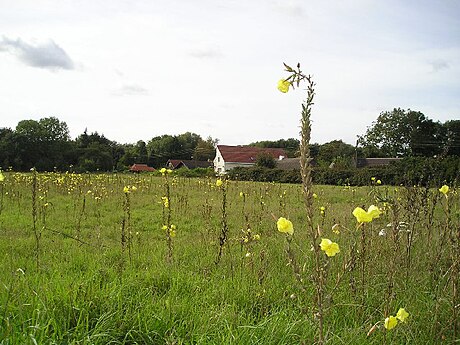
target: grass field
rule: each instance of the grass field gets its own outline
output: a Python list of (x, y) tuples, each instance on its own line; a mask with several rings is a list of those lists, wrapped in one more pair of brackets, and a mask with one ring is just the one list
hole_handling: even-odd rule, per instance
[[(191, 179), (145, 175), (29, 173), (23, 174), (9, 172), (1, 183), (0, 230), (0, 344), (313, 344), (318, 335), (316, 289), (311, 278), (315, 268), (312, 244), (308, 233), (305, 208), (299, 185), (227, 181), (218, 187), (215, 179)], [(327, 344), (450, 344), (460, 342), (459, 307), (460, 210), (459, 195), (453, 188), (445, 195), (436, 189), (379, 186), (371, 180), (368, 188), (314, 186), (313, 222), (323, 238), (329, 238), (340, 246), (340, 253), (332, 257), (321, 255), (324, 333)], [(352, 212), (358, 206), (366, 209), (374, 204), (383, 211), (379, 218), (360, 226)], [(390, 331), (384, 328), (384, 319), (395, 314), (403, 307), (410, 316)], [(276, 230), (278, 217), (287, 217), (294, 225), (293, 238)], [(222, 241), (222, 256), (218, 257)]]

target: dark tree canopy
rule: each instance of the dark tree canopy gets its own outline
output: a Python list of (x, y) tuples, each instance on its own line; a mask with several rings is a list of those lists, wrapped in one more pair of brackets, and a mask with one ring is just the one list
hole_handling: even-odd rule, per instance
[(290, 158), (299, 156), (300, 154), (299, 148), (300, 142), (298, 139), (290, 138), (288, 139), (281, 139), (274, 141), (262, 141), (256, 142), (249, 144), (249, 146), (253, 146), (265, 148), (283, 148), (285, 151), (288, 157), (291, 157)]
[(441, 123), (435, 122), (428, 118), (421, 112), (409, 110), (404, 110), (396, 108), (392, 111), (382, 112), (367, 130), (365, 135), (359, 137), (358, 142), (368, 157), (397, 157), (420, 156), (433, 156), (442, 153), (445, 142), (445, 129)]

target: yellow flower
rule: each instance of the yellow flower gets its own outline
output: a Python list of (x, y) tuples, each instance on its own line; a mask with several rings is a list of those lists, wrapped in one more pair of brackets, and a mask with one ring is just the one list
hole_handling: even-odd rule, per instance
[(381, 180), (377, 180), (376, 183), (376, 184), (380, 185), (382, 183)]
[(137, 189), (137, 187), (135, 186), (133, 186), (131, 187), (132, 191), (136, 191)]
[(160, 198), (162, 199), (164, 207), (167, 208), (169, 207), (169, 199), (166, 197), (165, 197)]
[(240, 197), (244, 197), (244, 193), (242, 192), (240, 192), (239, 195)]
[(314, 199), (318, 198), (318, 195), (316, 193), (314, 193), (312, 194), (313, 198), (316, 198)]
[(170, 229), (169, 234), (171, 238), (175, 237), (176, 235), (176, 231), (172, 229)]
[(166, 171), (167, 171), (166, 168), (161, 168), (160, 171), (161, 174), (164, 175), (165, 175)]
[(381, 213), (380, 209), (376, 206), (372, 205), (368, 208), (367, 212), (362, 209), (363, 208), (357, 207), (354, 209), (353, 214), (356, 218), (359, 223), (368, 223), (372, 221), (373, 219), (378, 218)]
[(287, 219), (283, 217), (280, 217), (277, 222), (277, 226), (278, 230), (279, 231), (283, 233), (288, 233), (289, 235), (293, 235), (294, 231), (292, 222)]
[(320, 209), (321, 211), (325, 211), (326, 208), (323, 206), (321, 206)]
[(123, 189), (123, 192), (126, 194), (128, 194), (130, 191), (129, 187), (127, 186), (126, 185)]
[(170, 173), (171, 175), (172, 171), (171, 169), (167, 169), (166, 171), (169, 175)]
[(216, 184), (217, 187), (221, 187), (223, 183), (224, 182), (220, 179), (217, 179)]
[(282, 79), (281, 78), (278, 82), (278, 90), (284, 93), (287, 93), (289, 90), (290, 82), (286, 80)]
[(321, 241), (320, 246), (321, 250), (323, 250), (329, 258), (330, 257), (337, 255), (336, 254), (340, 252), (339, 245), (336, 243), (331, 241), (331, 240), (324, 238)]
[(391, 330), (392, 329), (396, 326), (398, 322), (397, 318), (393, 316), (390, 316), (386, 318), (384, 322), (384, 326), (387, 330)]
[(400, 320), (401, 322), (405, 322), (405, 321), (409, 315), (409, 314), (404, 308), (400, 308), (397, 313), (396, 318)]
[(3, 182), (5, 178), (4, 177), (3, 173), (0, 171), (0, 182)]
[(371, 177), (371, 180), (374, 181), (377, 179), (375, 177)]
[(379, 217), (381, 213), (380, 209), (376, 206), (375, 205), (371, 205), (368, 209), (367, 213), (371, 215), (372, 219), (379, 218)]
[(260, 235), (259, 234), (255, 234), (254, 236), (253, 234), (253, 240), (257, 240), (255, 241), (260, 240)]
[(162, 228), (162, 230), (167, 230), (168, 229), (167, 225), (163, 225)]
[(439, 191), (445, 195), (446, 197), (447, 195), (447, 194), (449, 191), (449, 187), (447, 185), (443, 185), (440, 189), (439, 187)]

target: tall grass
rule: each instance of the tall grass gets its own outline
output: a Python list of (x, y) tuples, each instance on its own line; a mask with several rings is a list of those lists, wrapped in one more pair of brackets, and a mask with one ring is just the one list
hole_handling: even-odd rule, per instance
[[(49, 173), (36, 175), (38, 186), (46, 188), (46, 207), (40, 207), (37, 197), (36, 218), (31, 217), (34, 202), (32, 196), (33, 174), (5, 173), (0, 231), (0, 343), (8, 344), (311, 344), (316, 335), (315, 286), (307, 277), (315, 265), (309, 232), (297, 226), (290, 245), (299, 263), (300, 276), (307, 278), (300, 282), (286, 265), (285, 240), (277, 230), (273, 216), (283, 210), (295, 226), (307, 223), (300, 185), (228, 181), (225, 185), (227, 239), (219, 265), (215, 264), (222, 228), (222, 191), (213, 179), (170, 178), (169, 187), (177, 233), (174, 239), (174, 260), (165, 265), (169, 250), (165, 240), (162, 198), (165, 194), (164, 178), (150, 175), (88, 175)], [(340, 244), (341, 252), (326, 263), (323, 297), (324, 341), (328, 344), (426, 344), (455, 343), (458, 339), (458, 265), (459, 194), (452, 187), (447, 198), (437, 190), (428, 190), (421, 187), (403, 187), (373, 186), (357, 188), (324, 186), (312, 186), (317, 198), (312, 199), (312, 220), (320, 225), (321, 236), (333, 238)], [(353, 208), (373, 203), (385, 212), (365, 227), (365, 265), (361, 265), (361, 227), (357, 231)], [(120, 225), (128, 216), (124, 186), (137, 187), (129, 196), (130, 260), (126, 260), (120, 246)], [(407, 321), (388, 331), (383, 326), (384, 318), (395, 313), (402, 306), (411, 314)], [(35, 222), (36, 230), (41, 232), (39, 268), (36, 259), (36, 236), (32, 230)], [(322, 205), (327, 210), (323, 217), (319, 210)], [(40, 222), (45, 211), (46, 227)], [(123, 264), (123, 279), (118, 278)]]

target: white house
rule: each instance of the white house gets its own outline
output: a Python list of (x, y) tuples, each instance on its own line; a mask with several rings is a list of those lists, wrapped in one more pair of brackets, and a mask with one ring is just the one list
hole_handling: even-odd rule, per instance
[(264, 148), (248, 146), (239, 146), (217, 145), (216, 150), (216, 156), (213, 161), (214, 165), (214, 170), (219, 174), (223, 174), (235, 167), (250, 167), (255, 165), (258, 156), (263, 153), (269, 153), (274, 159), (279, 160), (284, 159), (286, 156), (284, 149), (278, 148)]

